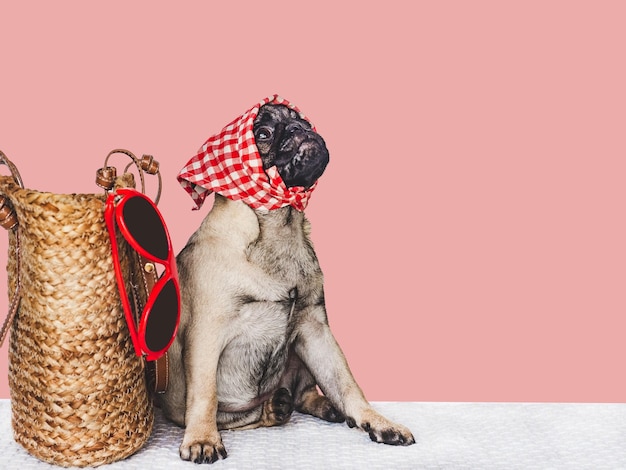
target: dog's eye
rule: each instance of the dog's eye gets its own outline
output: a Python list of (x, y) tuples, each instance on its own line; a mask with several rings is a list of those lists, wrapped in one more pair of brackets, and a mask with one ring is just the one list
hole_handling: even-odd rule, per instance
[(272, 137), (272, 129), (268, 127), (264, 126), (257, 129), (256, 133), (255, 138), (259, 140), (266, 140)]

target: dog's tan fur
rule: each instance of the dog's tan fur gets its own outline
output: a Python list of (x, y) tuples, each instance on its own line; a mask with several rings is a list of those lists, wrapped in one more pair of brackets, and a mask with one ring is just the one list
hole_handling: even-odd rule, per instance
[[(415, 442), (411, 432), (405, 427), (390, 421), (375, 411), (366, 400), (349, 369), (347, 362), (329, 327), (325, 308), (322, 273), (309, 236), (309, 223), (303, 214), (289, 206), (270, 211), (254, 210), (240, 201), (233, 201), (216, 194), (213, 208), (177, 258), (181, 289), (181, 321), (178, 335), (170, 350), (170, 386), (161, 399), (161, 406), (168, 417), (186, 429), (180, 451), (181, 458), (200, 463), (227, 457), (218, 429), (247, 429), (286, 423), (294, 409), (333, 422), (345, 421), (366, 431), (374, 441), (397, 445), (408, 445)], [(297, 119), (285, 112), (278, 119)]]
[[(199, 462), (211, 462), (227, 456), (218, 429), (245, 429), (286, 423), (293, 409), (331, 421), (343, 421), (366, 430), (374, 441), (406, 445), (415, 442), (409, 430), (384, 418), (369, 405), (351, 373), (345, 358), (329, 328), (324, 303), (322, 274), (309, 238), (309, 225), (303, 214), (289, 207), (261, 214), (244, 204), (216, 195), (214, 207), (177, 259), (182, 290), (182, 312), (179, 333), (169, 352), (171, 364), (170, 386), (160, 403), (166, 414), (175, 422), (186, 428), (180, 454), (183, 459)], [(325, 393), (319, 395), (316, 385)]]

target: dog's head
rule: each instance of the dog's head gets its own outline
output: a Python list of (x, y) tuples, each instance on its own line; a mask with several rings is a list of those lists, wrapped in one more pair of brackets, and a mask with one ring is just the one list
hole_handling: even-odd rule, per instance
[(253, 130), (257, 147), (263, 162), (264, 170), (276, 165), (279, 174), (287, 187), (301, 186), (308, 189), (323, 173), (329, 161), (329, 153), (321, 136), (313, 130), (311, 124), (300, 116), (296, 111), (284, 105), (266, 104), (260, 108), (258, 115), (254, 122)]

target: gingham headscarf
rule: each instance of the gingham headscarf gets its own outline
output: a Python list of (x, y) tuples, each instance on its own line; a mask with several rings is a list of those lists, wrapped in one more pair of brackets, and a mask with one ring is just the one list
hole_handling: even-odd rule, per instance
[(185, 190), (190, 194), (196, 205), (195, 209), (199, 209), (208, 195), (213, 191), (233, 200), (241, 200), (254, 209), (274, 210), (289, 205), (300, 211), (304, 210), (317, 182), (307, 189), (300, 187), (286, 187), (275, 166), (265, 170), (255, 142), (253, 131), (253, 124), (261, 106), (268, 103), (286, 105), (297, 112), (313, 126), (311, 122), (300, 112), (298, 108), (279, 96), (274, 95), (265, 99), (226, 126), (220, 133), (208, 139), (200, 149), (197, 155), (192, 158), (180, 172), (177, 179)]

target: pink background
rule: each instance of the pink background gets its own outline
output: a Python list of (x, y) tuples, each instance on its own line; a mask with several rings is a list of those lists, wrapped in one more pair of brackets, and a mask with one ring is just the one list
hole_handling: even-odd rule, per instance
[[(367, 397), (373, 400), (447, 401), (576, 401), (623, 402), (626, 396), (626, 138), (626, 8), (623, 2), (530, 1), (510, 2), (311, 2), (308, 10), (303, 3), (266, 1), (258, 2), (137, 2), (14, 2), (0, 7), (0, 148), (18, 164), (28, 187), (57, 192), (97, 192), (93, 177), (108, 151), (119, 146), (160, 159), (165, 185), (161, 206), (178, 252), (209, 210), (191, 212), (192, 203), (174, 177), (207, 137), (264, 97), (279, 92), (309, 115), (331, 148), (331, 163), (306, 211), (313, 224), (313, 238), (325, 273), (329, 320)], [(8, 397), (6, 344), (0, 351), (0, 397)], [(6, 236), (1, 234), (0, 265), (6, 264)], [(7, 295), (1, 295), (0, 312), (7, 312)]]

